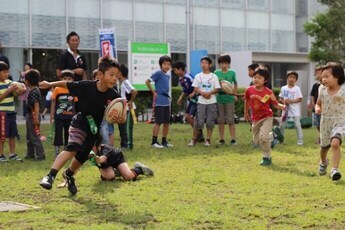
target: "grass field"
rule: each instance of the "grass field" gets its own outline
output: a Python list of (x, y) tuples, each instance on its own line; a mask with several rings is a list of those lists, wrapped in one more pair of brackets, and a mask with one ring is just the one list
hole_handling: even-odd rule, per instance
[[(135, 125), (135, 145), (133, 151), (126, 151), (125, 156), (130, 166), (137, 160), (150, 166), (155, 172), (155, 177), (151, 178), (142, 177), (134, 182), (125, 182), (120, 179), (110, 182), (101, 182), (98, 170), (87, 162), (75, 177), (79, 190), (77, 196), (70, 196), (67, 189), (59, 189), (55, 186), (60, 181), (61, 173), (50, 191), (42, 189), (37, 183), (49, 170), (53, 159), (54, 151), (50, 143), (44, 142), (47, 160), (39, 162), (29, 161), (4, 163), (0, 164), (1, 174), (0, 201), (10, 201), (39, 206), (40, 210), (33, 210), (22, 212), (0, 212), (0, 229), (302, 229), (345, 229), (345, 184), (343, 179), (333, 183), (328, 176), (318, 177), (318, 146), (314, 143), (317, 137), (317, 132), (315, 128), (304, 129), (305, 147), (296, 146), (296, 130), (286, 130), (286, 144), (277, 146), (272, 152), (273, 165), (265, 167), (259, 165), (262, 156), (259, 150), (249, 146), (251, 135), (248, 124), (241, 123), (236, 126), (238, 146), (229, 146), (229, 138), (225, 146), (217, 147), (219, 130), (215, 129), (212, 141), (213, 146), (207, 148), (200, 144), (193, 148), (186, 147), (192, 134), (188, 125), (176, 124), (171, 125), (169, 140), (175, 147), (168, 149), (154, 149), (150, 147), (152, 125), (142, 123)], [(23, 157), (26, 149), (25, 141), (23, 140), (17, 144), (18, 154)], [(345, 164), (341, 162), (340, 171), (345, 173)], [(20, 131), (24, 137), (24, 126), (20, 125)], [(49, 127), (44, 125), (44, 133), (48, 133)]]

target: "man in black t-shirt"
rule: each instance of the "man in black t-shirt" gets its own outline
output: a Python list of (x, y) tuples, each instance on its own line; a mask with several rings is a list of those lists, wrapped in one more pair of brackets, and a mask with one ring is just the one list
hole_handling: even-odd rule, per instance
[(61, 71), (67, 69), (71, 69), (74, 73), (74, 81), (86, 80), (87, 79), (86, 74), (87, 66), (86, 61), (84, 56), (79, 52), (78, 47), (80, 43), (80, 39), (79, 35), (75, 32), (74, 31), (70, 33), (69, 33), (66, 38), (69, 48), (62, 53), (59, 58), (56, 71), (57, 77), (60, 78), (61, 76)]

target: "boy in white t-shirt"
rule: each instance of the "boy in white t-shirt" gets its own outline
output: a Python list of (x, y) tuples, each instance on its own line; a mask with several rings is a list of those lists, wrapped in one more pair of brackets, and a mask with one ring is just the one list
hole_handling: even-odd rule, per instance
[(206, 56), (201, 58), (201, 64), (202, 72), (196, 75), (192, 84), (194, 90), (198, 95), (197, 111), (196, 120), (194, 127), (193, 137), (192, 141), (187, 146), (194, 146), (196, 143), (197, 134), (201, 128), (202, 130), (206, 120), (207, 135), (205, 143), (205, 146), (210, 146), (210, 142), (213, 130), (217, 116), (218, 115), (216, 95), (221, 87), (217, 75), (211, 72), (210, 69), (212, 62), (211, 58)]
[(289, 71), (287, 74), (287, 85), (286, 85), (282, 87), (279, 95), (280, 101), (280, 102), (286, 105), (287, 113), (286, 117), (288, 118), (283, 120), (281, 126), (281, 132), (283, 136), (284, 134), (284, 129), (286, 121), (290, 119), (291, 117), (294, 121), (294, 125), (296, 129), (297, 133), (298, 140), (297, 141), (297, 145), (303, 145), (303, 135), (300, 121), (301, 111), (301, 104), (303, 96), (299, 87), (295, 85), (298, 79), (298, 73), (294, 71)]

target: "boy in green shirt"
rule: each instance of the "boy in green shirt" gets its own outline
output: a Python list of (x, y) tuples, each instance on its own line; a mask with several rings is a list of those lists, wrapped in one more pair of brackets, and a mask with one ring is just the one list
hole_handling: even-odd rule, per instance
[(237, 86), (236, 74), (234, 70), (230, 69), (231, 57), (228, 55), (221, 55), (218, 59), (218, 63), (221, 68), (214, 72), (218, 77), (220, 82), (224, 80), (229, 82), (234, 85), (234, 94), (232, 95), (227, 94), (222, 90), (219, 91), (217, 96), (218, 114), (217, 123), (218, 121), (220, 139), (219, 144), (224, 146), (225, 142), (224, 137), (224, 133), (225, 121), (229, 126), (230, 133), (231, 139), (230, 144), (235, 145), (237, 144), (235, 136), (235, 124), (234, 120), (235, 110), (235, 106), (234, 104), (237, 99), (236, 95), (238, 87)]

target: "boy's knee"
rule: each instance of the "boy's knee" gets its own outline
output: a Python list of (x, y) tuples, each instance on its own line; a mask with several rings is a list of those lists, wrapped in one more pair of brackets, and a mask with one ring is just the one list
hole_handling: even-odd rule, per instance
[(336, 148), (340, 147), (340, 146), (342, 143), (342, 138), (341, 134), (337, 133), (339, 134), (337, 134), (331, 138), (331, 146), (332, 148)]

